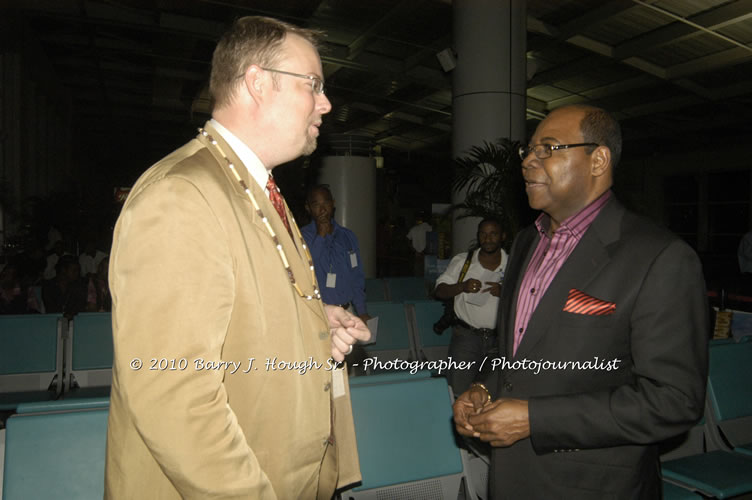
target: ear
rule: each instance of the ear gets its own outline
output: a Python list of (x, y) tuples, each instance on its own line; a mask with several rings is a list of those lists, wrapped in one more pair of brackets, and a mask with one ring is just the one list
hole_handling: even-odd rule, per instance
[(591, 153), (591, 172), (594, 177), (599, 177), (610, 171), (611, 165), (611, 153), (609, 148), (605, 146), (599, 146)]
[(268, 84), (267, 79), (267, 73), (261, 70), (258, 66), (254, 64), (247, 69), (244, 75), (244, 84), (250, 96), (257, 101), (263, 97)]

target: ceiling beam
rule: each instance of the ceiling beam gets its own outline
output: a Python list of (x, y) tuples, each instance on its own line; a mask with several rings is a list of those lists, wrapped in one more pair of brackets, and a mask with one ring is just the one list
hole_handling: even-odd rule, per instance
[(602, 23), (612, 17), (619, 15), (625, 11), (636, 7), (632, 0), (613, 0), (602, 2), (599, 6), (593, 9), (589, 9), (586, 13), (571, 21), (565, 23), (557, 28), (558, 32), (555, 38), (559, 40), (566, 40), (581, 33), (591, 27), (592, 25)]
[(532, 79), (528, 82), (528, 90), (558, 81), (565, 80), (574, 76), (580, 75), (597, 67), (603, 63), (602, 58), (589, 55), (548, 69), (535, 74)]
[(545, 36), (528, 43), (528, 51), (533, 53), (537, 51), (543, 51), (552, 46), (558, 41), (563, 41), (579, 34), (595, 23), (600, 23), (635, 6), (632, 0), (612, 0), (607, 2), (601, 2), (601, 5), (574, 19), (559, 26), (554, 26), (528, 15), (527, 28), (529, 32), (541, 34)]
[[(327, 49), (322, 52), (321, 56), (322, 62), (363, 72), (382, 78), (405, 80), (439, 89), (446, 88), (447, 76), (441, 71), (421, 66), (417, 66), (407, 71), (402, 60), (395, 59), (365, 52), (361, 54), (357, 61), (347, 60), (346, 47), (327, 45)], [(326, 71), (329, 78), (335, 71)]]
[(630, 66), (643, 72), (661, 79), (666, 80), (670, 79), (668, 72), (665, 68), (654, 64), (641, 58), (633, 57), (622, 61), (624, 64)]
[[(663, 80), (669, 81), (680, 80), (676, 85), (707, 99), (712, 95), (708, 90), (696, 84), (692, 84), (683, 79), (694, 74), (707, 71), (711, 69), (730, 66), (752, 60), (752, 48), (735, 47), (718, 54), (713, 54), (667, 68), (659, 66), (639, 57), (630, 57), (622, 60), (621, 63)], [(602, 60), (595, 56), (590, 56), (568, 65), (542, 72), (533, 78), (530, 88), (562, 80), (579, 75), (583, 71), (602, 64)], [(576, 35), (566, 41), (571, 44), (594, 53), (600, 56), (615, 60), (615, 47), (603, 43), (581, 35)]]
[(543, 35), (547, 37), (554, 38), (558, 37), (559, 30), (552, 25), (536, 18), (528, 14), (526, 21), (526, 28), (529, 33), (535, 33)]
[(347, 46), (348, 52), (346, 59), (353, 60), (360, 56), (369, 42), (375, 37), (378, 30), (392, 21), (407, 16), (416, 9), (416, 4), (415, 0), (403, 0), (393, 7), (385, 14), (380, 18), (369, 26), (367, 30), (363, 32)]
[(648, 87), (657, 83), (656, 79), (647, 75), (641, 75), (636, 77), (597, 87), (568, 96), (550, 101), (546, 104), (548, 109), (554, 109), (566, 105), (576, 104), (600, 100), (617, 94)]
[(614, 56), (614, 48), (610, 45), (607, 44), (582, 35), (575, 35), (565, 40), (570, 44), (585, 49), (598, 55), (612, 59)]
[[(139, 31), (155, 33), (164, 33), (195, 37), (202, 40), (216, 41), (217, 36), (213, 34), (216, 29), (216, 23), (200, 18), (185, 16), (183, 20), (187, 24), (175, 27), (167, 26), (176, 19), (167, 17), (165, 21), (166, 25), (161, 25), (160, 11), (156, 9), (142, 9), (127, 7), (91, 0), (84, 0), (82, 9), (61, 9), (47, 8), (45, 3), (34, 1), (25, 2), (16, 9), (20, 12), (58, 20), (68, 24), (91, 25), (98, 27), (114, 26)], [(76, 6), (81, 2), (76, 1)]]
[[(678, 41), (684, 38), (701, 34), (701, 32), (688, 24), (680, 22), (674, 22), (625, 42), (615, 47), (615, 59), (625, 59), (655, 48)], [(752, 17), (752, 0), (738, 0), (737, 2), (731, 3), (703, 13), (688, 17), (687, 20), (712, 30), (720, 29), (731, 24), (737, 23)]]
[(719, 53), (712, 54), (683, 63), (672, 66), (667, 69), (667, 78), (672, 79), (684, 78), (699, 73), (704, 73), (715, 69), (733, 66), (752, 60), (752, 51), (739, 47), (735, 47)]
[[(451, 131), (451, 125), (446, 123), (447, 117), (434, 115), (423, 117), (405, 112), (398, 109), (390, 110), (381, 109), (359, 103), (353, 103), (352, 106), (376, 115), (376, 117), (371, 117), (366, 115), (350, 123), (344, 123), (347, 133), (351, 133), (358, 129), (369, 128), (369, 125), (384, 121), (397, 121), (410, 124), (424, 128), (433, 128), (444, 132)], [(389, 128), (385, 133), (394, 128)]]
[(451, 47), (453, 43), (453, 37), (451, 33), (448, 33), (436, 39), (427, 46), (423, 47), (406, 57), (403, 61), (403, 70), (408, 71), (419, 64), (423, 60), (429, 56), (436, 56), (436, 53), (448, 47)]
[(164, 12), (160, 12), (158, 22), (159, 26), (174, 31), (185, 31), (196, 34), (201, 34), (203, 38), (219, 39), (224, 31), (228, 28), (226, 23), (199, 18)]
[[(713, 97), (713, 92), (685, 79), (689, 76), (717, 68), (726, 67), (752, 60), (752, 47), (737, 47), (718, 53), (699, 58), (667, 68), (656, 65), (642, 58), (629, 55), (651, 48), (656, 44), (667, 43), (677, 36), (687, 36), (701, 31), (687, 23), (677, 22), (639, 38), (648, 40), (641, 45), (630, 42), (613, 47), (581, 35), (576, 35), (568, 38), (567, 42), (603, 57), (617, 60), (640, 71), (667, 81), (675, 81), (676, 85), (709, 100)], [(688, 23), (703, 24), (710, 29), (730, 25), (752, 17), (752, 0), (741, 0), (688, 18)], [(581, 59), (575, 63), (543, 72), (535, 76), (531, 82), (531, 88), (576, 76), (584, 69), (598, 64), (598, 58), (592, 56)], [(563, 27), (559, 27), (559, 38), (564, 37), (568, 33)], [(629, 0), (635, 6), (642, 4), (642, 0)], [(588, 20), (583, 16), (580, 20), (584, 23)], [(607, 3), (604, 8), (612, 5)]]

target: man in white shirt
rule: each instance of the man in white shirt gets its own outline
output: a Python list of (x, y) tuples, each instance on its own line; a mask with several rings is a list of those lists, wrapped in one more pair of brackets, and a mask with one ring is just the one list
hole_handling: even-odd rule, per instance
[(425, 213), (422, 211), (417, 214), (415, 224), (407, 233), (407, 239), (411, 241), (411, 246), (414, 252), (414, 275), (419, 276), (423, 276), (424, 272), (424, 257), (427, 244), (427, 233), (432, 231), (432, 226), (425, 221)]
[(453, 361), (458, 362), (475, 362), (468, 370), (453, 370), (448, 373), (448, 380), (456, 396), (466, 391), (474, 380), (484, 356), (496, 346), (496, 327), (500, 289), (508, 256), (501, 246), (505, 237), (498, 221), (491, 219), (483, 219), (478, 226), (477, 236), (478, 248), (472, 251), (472, 257), (468, 262), (468, 252), (461, 253), (452, 258), (445, 272), (437, 279), (435, 291), (436, 297), (444, 300), (453, 299), (455, 316), (449, 353)]
[(107, 257), (107, 254), (97, 249), (94, 240), (88, 240), (85, 245), (84, 250), (79, 257), (79, 261), (81, 272), (81, 277), (86, 278), (96, 276), (100, 262)]

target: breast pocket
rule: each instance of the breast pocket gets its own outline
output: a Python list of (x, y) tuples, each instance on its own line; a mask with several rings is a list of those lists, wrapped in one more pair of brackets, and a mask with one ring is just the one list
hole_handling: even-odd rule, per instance
[(615, 324), (616, 313), (598, 316), (597, 315), (593, 315), (574, 313), (562, 311), (559, 319), (561, 326), (569, 326), (583, 328), (605, 328)]
[(595, 316), (562, 312), (557, 323), (558, 334), (556, 340), (560, 351), (581, 356), (602, 356), (629, 353), (629, 339), (628, 324), (619, 321), (617, 314), (602, 316)]

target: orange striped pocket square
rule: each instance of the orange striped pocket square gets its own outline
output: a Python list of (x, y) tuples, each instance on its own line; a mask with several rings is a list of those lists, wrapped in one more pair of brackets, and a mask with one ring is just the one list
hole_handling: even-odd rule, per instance
[(566, 304), (563, 309), (563, 311), (576, 314), (591, 315), (608, 315), (614, 313), (616, 307), (615, 303), (599, 299), (586, 294), (576, 289), (572, 288), (569, 292)]

